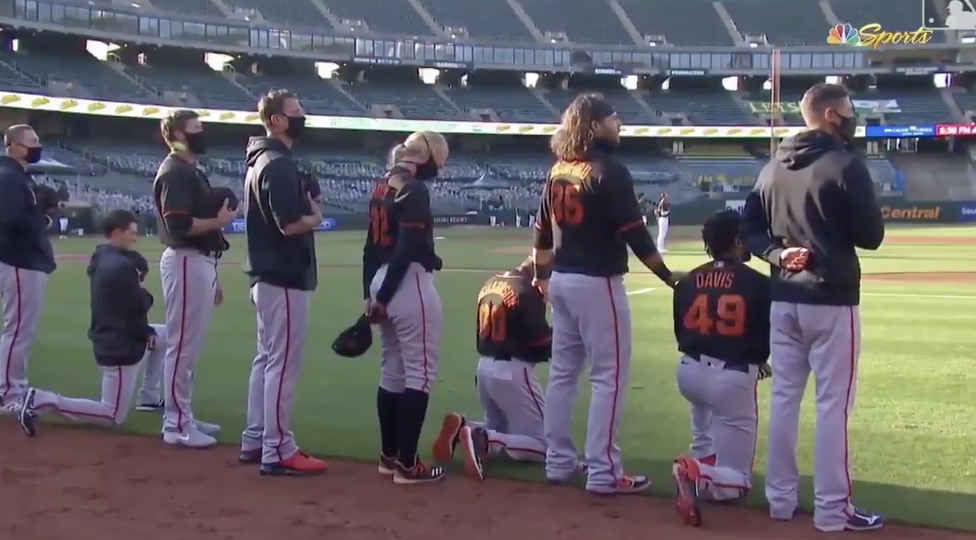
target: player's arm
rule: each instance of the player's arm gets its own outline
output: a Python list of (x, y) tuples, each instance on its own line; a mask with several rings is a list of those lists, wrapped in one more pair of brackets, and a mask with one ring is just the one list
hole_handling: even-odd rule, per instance
[(113, 312), (124, 315), (131, 335), (141, 340), (147, 340), (154, 332), (149, 324), (146, 296), (141, 286), (137, 270), (128, 260), (112, 260), (103, 265), (96, 265), (94, 279), (96, 295), (102, 298), (110, 305)]
[(743, 212), (743, 238), (748, 249), (754, 255), (777, 267), (781, 267), (781, 257), (785, 247), (782, 243), (772, 237), (770, 233), (770, 225), (762, 201), (762, 197), (760, 192), (761, 186), (757, 184), (756, 188), (747, 196)]
[(551, 181), (547, 181), (543, 189), (535, 221), (533, 242), (532, 257), (534, 272), (534, 278), (538, 280), (546, 280), (551, 276), (552, 268), (552, 258), (553, 238), (550, 193)]
[(26, 226), (30, 214), (29, 210), (27, 192), (30, 188), (18, 178), (14, 178), (10, 172), (4, 172), (0, 177), (0, 192), (4, 196), (0, 196), (0, 225), (9, 230), (19, 230)]
[(386, 274), (376, 297), (377, 303), (386, 306), (398, 289), (411, 263), (419, 258), (420, 253), (427, 248), (426, 243), (429, 231), (427, 229), (432, 220), (430, 206), (429, 193), (423, 182), (418, 180), (407, 182), (399, 192), (394, 202), (399, 231), (392, 256), (388, 263)]
[(321, 218), (310, 208), (308, 198), (303, 191), (299, 175), (297, 171), (288, 160), (282, 159), (270, 160), (261, 173), (261, 182), (267, 188), (270, 211), (279, 229), (284, 236), (304, 235), (313, 232), (321, 223)]
[(551, 355), (552, 330), (547, 321), (545, 300), (541, 294), (533, 290), (520, 296), (518, 309), (520, 313), (521, 323), (524, 330), (529, 351), (534, 357), (548, 359)]
[(844, 168), (841, 178), (842, 186), (845, 190), (848, 203), (847, 207), (848, 213), (847, 220), (854, 243), (859, 248), (870, 250), (877, 250), (883, 242), (885, 231), (884, 220), (876, 196), (873, 181), (869, 171), (866, 166), (859, 158), (855, 158)]
[(194, 195), (192, 188), (196, 183), (197, 179), (191, 176), (190, 172), (183, 169), (172, 169), (159, 176), (156, 181), (160, 184), (160, 212), (167, 230), (174, 238), (180, 239), (222, 230), (223, 226), (217, 218), (196, 218), (191, 215)]
[(676, 343), (680, 343), (683, 319), (686, 309), (683, 303), (685, 288), (689, 286), (689, 279), (692, 279), (690, 274), (677, 282), (675, 289), (672, 295), (673, 330)]
[(645, 266), (671, 288), (675, 285), (675, 277), (662, 258), (648, 230), (644, 226), (634, 189), (633, 180), (627, 168), (617, 164), (608, 164), (609, 170), (605, 170), (600, 185), (605, 191), (613, 211), (611, 218), (614, 221), (617, 235), (621, 237)]

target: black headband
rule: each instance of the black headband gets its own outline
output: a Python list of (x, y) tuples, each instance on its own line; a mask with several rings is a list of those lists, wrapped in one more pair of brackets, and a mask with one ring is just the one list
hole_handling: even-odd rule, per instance
[(615, 110), (608, 102), (601, 100), (594, 100), (591, 109), (591, 116), (594, 121), (601, 121), (616, 114)]

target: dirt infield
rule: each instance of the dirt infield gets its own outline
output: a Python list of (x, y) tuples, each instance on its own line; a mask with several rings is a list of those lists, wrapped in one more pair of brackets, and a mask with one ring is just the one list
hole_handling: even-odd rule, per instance
[[(463, 477), (451, 477), (436, 485), (402, 488), (375, 474), (373, 466), (334, 461), (327, 476), (314, 478), (262, 478), (253, 467), (237, 464), (234, 448), (224, 447), (203, 451), (168, 448), (157, 439), (47, 425), (36, 439), (26, 439), (12, 421), (0, 422), (0, 494), (0, 537), (22, 540), (97, 540), (132, 538), (143, 540), (222, 539), (247, 540), (288, 539), (375, 540), (385, 538), (428, 540), (496, 540), (503, 537), (518, 540), (667, 538), (671, 540), (765, 538), (771, 540), (802, 540), (819, 538), (807, 516), (790, 523), (772, 523), (761, 510), (729, 506), (705, 508), (705, 529), (680, 528), (670, 500), (641, 497), (598, 498), (571, 487), (553, 487), (499, 480), (476, 483)], [(891, 526), (881, 535), (890, 540), (962, 539), (964, 535)]]

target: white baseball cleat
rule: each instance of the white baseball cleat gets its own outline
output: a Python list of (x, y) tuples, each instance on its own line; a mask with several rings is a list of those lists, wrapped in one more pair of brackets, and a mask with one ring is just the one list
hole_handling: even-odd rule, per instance
[(212, 447), (217, 444), (217, 439), (198, 430), (193, 430), (189, 432), (181, 433), (167, 432), (163, 434), (163, 441), (168, 444), (173, 445), (199, 449)]
[(194, 424), (199, 431), (207, 435), (215, 436), (220, 433), (221, 428), (219, 425), (211, 423), (203, 422), (198, 420), (194, 420)]

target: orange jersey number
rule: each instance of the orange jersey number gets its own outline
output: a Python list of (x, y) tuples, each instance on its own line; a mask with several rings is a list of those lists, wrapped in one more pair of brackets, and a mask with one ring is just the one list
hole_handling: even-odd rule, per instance
[(390, 236), (389, 215), (387, 208), (383, 206), (375, 205), (371, 205), (369, 209), (370, 218), (369, 222), (369, 226), (372, 233), (373, 242), (378, 245), (387, 246), (392, 244), (392, 240)]
[(576, 226), (582, 223), (584, 216), (584, 211), (583, 206), (580, 200), (580, 189), (578, 185), (569, 184), (560, 182), (553, 182), (550, 187), (550, 196), (553, 221), (560, 225), (569, 225)]
[(506, 341), (507, 335), (507, 315), (505, 307), (491, 304), (486, 302), (479, 305), (478, 320), (478, 326), (479, 336), (484, 340), (497, 343)]
[(738, 337), (744, 335), (746, 328), (746, 307), (744, 298), (740, 295), (729, 294), (719, 296), (713, 311), (710, 305), (710, 297), (706, 294), (698, 294), (683, 318), (683, 325), (686, 329), (695, 331), (702, 335), (711, 335), (713, 332), (720, 336), (729, 337)]

